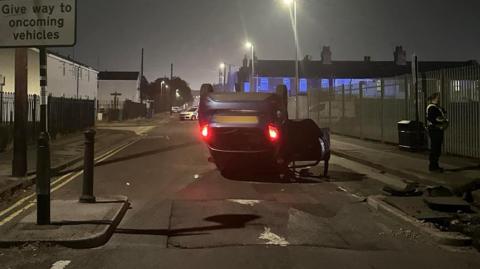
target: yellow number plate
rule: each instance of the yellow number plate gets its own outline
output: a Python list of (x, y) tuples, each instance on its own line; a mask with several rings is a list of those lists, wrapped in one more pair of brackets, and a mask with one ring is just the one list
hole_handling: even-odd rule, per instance
[(258, 124), (259, 121), (257, 116), (228, 116), (216, 115), (213, 120), (217, 123), (229, 123), (248, 124)]

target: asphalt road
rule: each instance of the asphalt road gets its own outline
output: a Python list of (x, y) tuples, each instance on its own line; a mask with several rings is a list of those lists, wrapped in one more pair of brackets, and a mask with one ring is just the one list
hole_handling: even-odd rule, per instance
[[(214, 268), (480, 268), (480, 257), (477, 252), (446, 249), (438, 246), (429, 239), (415, 233), (394, 220), (374, 212), (357, 193), (367, 193), (378, 187), (378, 182), (371, 180), (368, 169), (339, 158), (333, 159), (331, 180), (314, 179), (295, 182), (283, 182), (273, 177), (246, 175), (236, 179), (223, 178), (211, 163), (207, 162), (208, 152), (199, 139), (196, 123), (172, 121), (160, 124), (147, 135), (97, 167), (95, 171), (95, 192), (97, 196), (118, 194), (128, 196), (132, 205), (107, 245), (95, 249), (77, 250), (58, 247), (32, 246), (0, 251), (0, 268)], [(77, 199), (81, 186), (81, 178), (77, 178), (55, 193), (53, 199)]]

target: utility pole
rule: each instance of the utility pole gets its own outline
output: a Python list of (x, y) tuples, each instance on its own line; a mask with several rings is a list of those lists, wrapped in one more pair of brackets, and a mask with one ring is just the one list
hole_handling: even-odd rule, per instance
[(144, 104), (143, 103), (142, 88), (142, 84), (144, 73), (144, 48), (142, 48), (141, 55), (141, 73), (140, 78), (139, 89), (140, 103)]
[(119, 109), (118, 108), (119, 101), (119, 97), (123, 94), (116, 92), (112, 93), (111, 92), (111, 96), (115, 97), (114, 98), (114, 103), (113, 105), (115, 110)]
[(174, 65), (175, 64), (171, 63), (171, 67), (170, 80), (173, 80), (174, 70)]
[(15, 102), (14, 135), (14, 150), (12, 168), (12, 176), (17, 177), (23, 177), (27, 175), (27, 140), (26, 136), (27, 130), (27, 119), (28, 107), (27, 109), (28, 97), (28, 50), (25, 48), (17, 48), (15, 51)]

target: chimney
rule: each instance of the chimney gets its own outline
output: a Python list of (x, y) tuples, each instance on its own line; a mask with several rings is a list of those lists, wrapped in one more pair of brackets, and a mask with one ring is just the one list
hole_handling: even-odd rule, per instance
[(331, 46), (324, 46), (321, 53), (321, 60), (322, 64), (332, 64), (332, 53), (330, 47)]
[(396, 65), (403, 66), (407, 65), (407, 58), (406, 51), (404, 50), (402, 46), (398, 46), (395, 48), (394, 55), (394, 62)]
[(245, 55), (243, 61), (243, 67), (247, 68), (248, 66), (249, 61), (248, 60), (247, 55)]
[(364, 56), (364, 62), (368, 62), (366, 63), (371, 62), (371, 56)]

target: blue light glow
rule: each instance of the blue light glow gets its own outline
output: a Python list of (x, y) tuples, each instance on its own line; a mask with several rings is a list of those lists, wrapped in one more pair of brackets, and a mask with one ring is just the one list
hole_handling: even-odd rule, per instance
[(300, 79), (300, 83), (299, 88), (300, 88), (300, 92), (307, 92), (308, 82), (307, 84), (307, 79)]
[(261, 92), (269, 92), (269, 79), (265, 77), (261, 77), (259, 83), (260, 84), (258, 88), (258, 91)]
[(288, 92), (292, 91), (291, 90), (291, 82), (290, 78), (283, 78), (283, 83), (287, 88)]
[(244, 92), (250, 92), (250, 83), (248, 82), (244, 82), (244, 86), (243, 89), (244, 87)]

